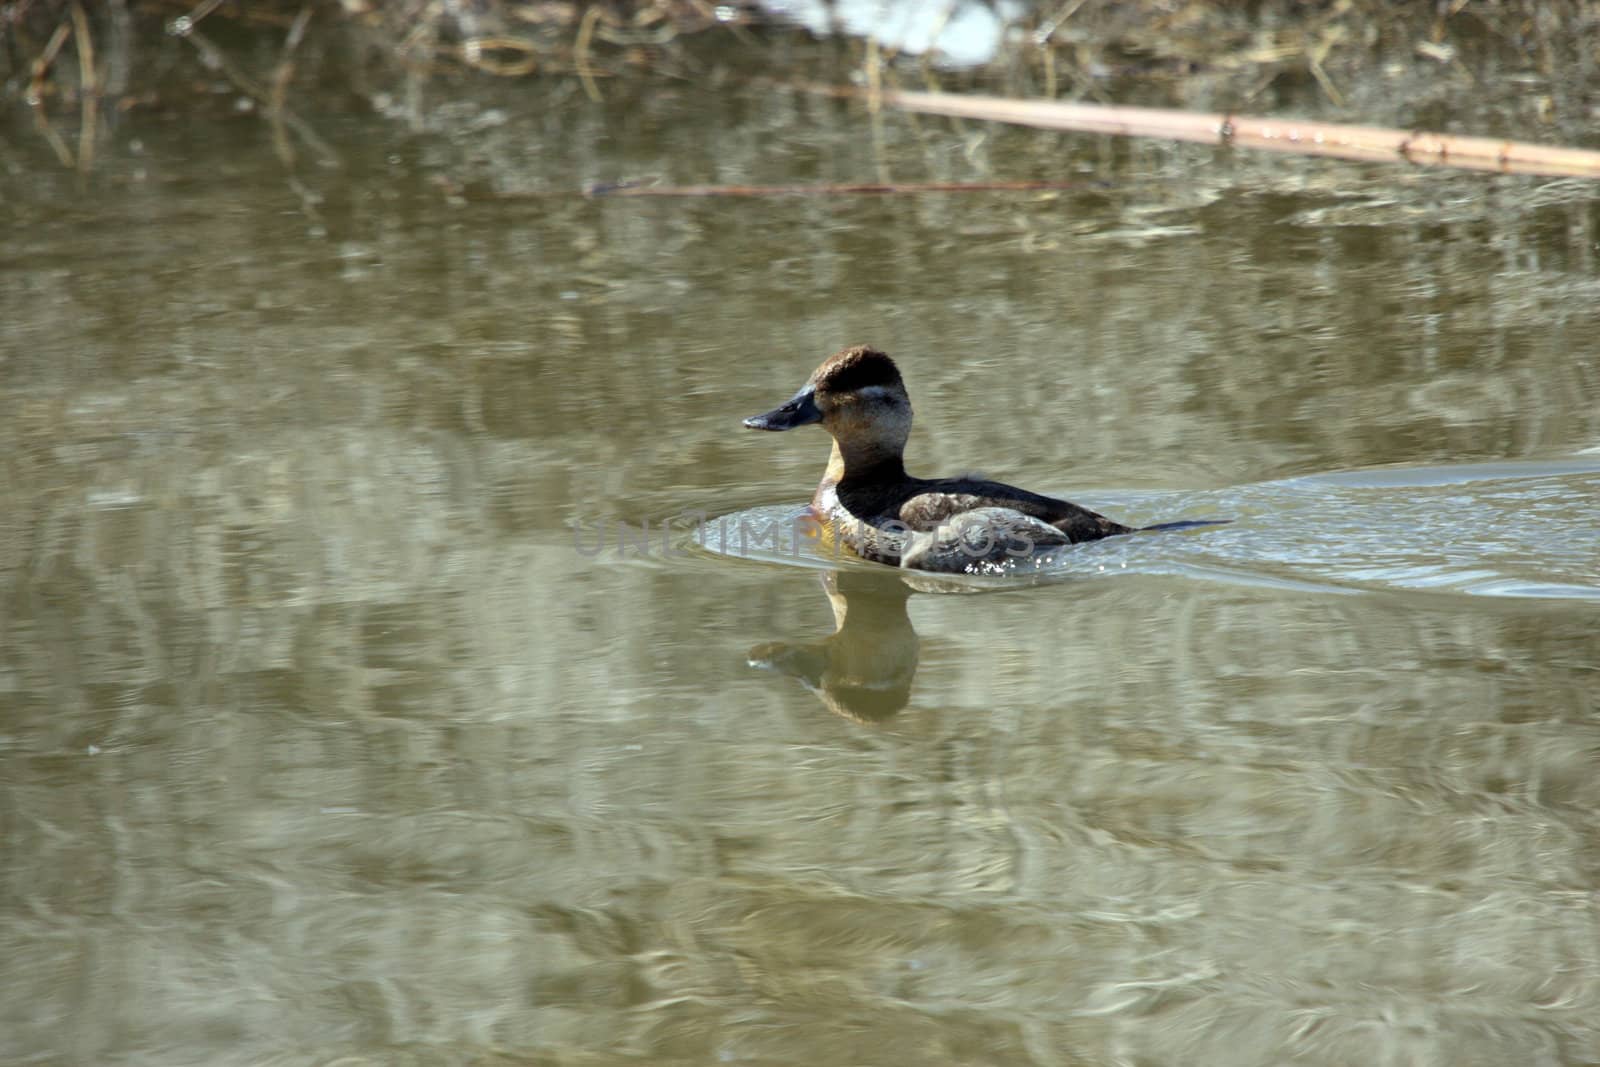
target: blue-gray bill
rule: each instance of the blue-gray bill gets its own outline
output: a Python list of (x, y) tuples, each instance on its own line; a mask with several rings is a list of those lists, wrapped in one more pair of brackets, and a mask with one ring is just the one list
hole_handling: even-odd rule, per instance
[(742, 424), (747, 428), (770, 431), (782, 431), (821, 422), (823, 416), (815, 401), (813, 388), (809, 384), (783, 405), (771, 411), (744, 419)]

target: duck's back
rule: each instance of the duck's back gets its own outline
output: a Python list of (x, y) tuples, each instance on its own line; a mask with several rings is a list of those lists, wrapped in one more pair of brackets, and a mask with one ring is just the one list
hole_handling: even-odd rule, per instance
[[(908, 478), (896, 485), (863, 492), (859, 510), (849, 498), (849, 487), (840, 485), (840, 496), (856, 515), (874, 514), (898, 520), (914, 531), (931, 531), (965, 513), (981, 509), (1005, 508), (1042, 521), (1062, 532), (1070, 542), (1091, 541), (1132, 530), (1097, 513), (1064, 500), (1035, 493), (1006, 484), (982, 479), (960, 478), (929, 480)], [(878, 500), (867, 499), (877, 494)]]

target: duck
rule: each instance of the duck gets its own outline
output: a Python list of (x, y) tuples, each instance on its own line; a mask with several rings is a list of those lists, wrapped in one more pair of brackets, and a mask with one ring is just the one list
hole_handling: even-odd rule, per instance
[(865, 345), (848, 346), (824, 361), (788, 401), (771, 411), (742, 420), (745, 427), (774, 433), (819, 424), (833, 439), (827, 468), (810, 502), (808, 518), (819, 524), (821, 533), (866, 560), (912, 570), (977, 574), (1002, 572), (1046, 549), (1132, 533), (1137, 530), (1072, 502), (974, 476), (934, 479), (915, 478), (906, 472), (902, 455), (912, 426), (912, 405), (898, 366), (886, 353)]

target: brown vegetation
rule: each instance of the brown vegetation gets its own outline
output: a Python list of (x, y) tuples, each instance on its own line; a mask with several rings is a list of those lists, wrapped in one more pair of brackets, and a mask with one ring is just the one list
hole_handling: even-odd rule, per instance
[(597, 100), (609, 78), (710, 80), (742, 64), (767, 79), (841, 82), (863, 70), (872, 86), (984, 87), (1008, 96), (1171, 107), (1233, 113), (1319, 110), (1328, 116), (1452, 133), (1576, 143), (1592, 140), (1592, 99), (1600, 82), (1600, 3), (1595, 0), (1512, 0), (1406, 5), (1350, 0), (1309, 4), (1283, 0), (1238, 4), (1199, 0), (1129, 4), (1090, 0), (1035, 4), (1019, 22), (1006, 47), (982, 72), (943, 72), (930, 57), (899, 57), (862, 43), (832, 53), (838, 67), (806, 70), (784, 69), (783, 50), (770, 47), (786, 33), (746, 0), (458, 0), (300, 0), (293, 2), (218, 0), (20, 0), (0, 5), (0, 78), (13, 97), (21, 97), (64, 165), (92, 166), (99, 114), (155, 101), (182, 107), (182, 66), (221, 77), (271, 119), (282, 152), (293, 153), (286, 130), (320, 153), (314, 134), (294, 117), (291, 95), (336, 86), (397, 94), (414, 116), (423, 90), (453, 76), (574, 78)]

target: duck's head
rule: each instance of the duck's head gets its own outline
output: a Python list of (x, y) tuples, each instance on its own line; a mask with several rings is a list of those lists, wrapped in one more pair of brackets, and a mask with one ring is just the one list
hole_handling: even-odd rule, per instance
[(910, 401), (898, 369), (889, 356), (865, 345), (843, 349), (824, 362), (789, 401), (770, 412), (744, 419), (744, 427), (779, 432), (819, 422), (834, 439), (848, 464), (854, 458), (865, 463), (891, 457), (898, 459), (909, 434), (912, 417)]

